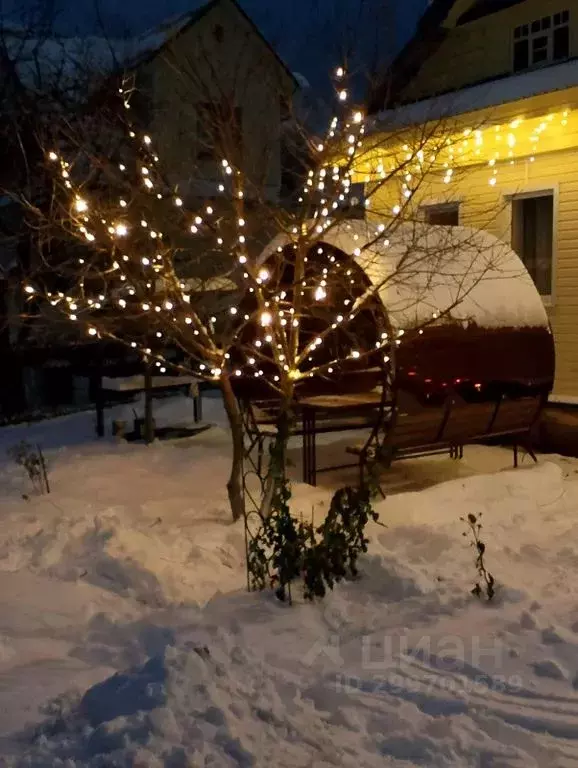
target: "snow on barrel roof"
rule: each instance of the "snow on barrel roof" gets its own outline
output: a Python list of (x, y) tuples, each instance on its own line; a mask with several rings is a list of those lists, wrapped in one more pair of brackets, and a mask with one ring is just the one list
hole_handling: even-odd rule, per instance
[[(391, 233), (376, 221), (350, 220), (335, 226), (320, 236), (319, 242), (334, 246), (355, 259), (373, 283), (395, 327), (406, 329), (420, 326), (437, 314), (464, 324), (472, 323), (484, 328), (515, 327), (550, 327), (542, 300), (529, 274), (519, 257), (511, 248), (488, 232), (468, 227), (447, 227), (410, 223), (399, 224)], [(261, 255), (265, 260), (280, 246), (289, 242), (288, 236), (279, 234)]]

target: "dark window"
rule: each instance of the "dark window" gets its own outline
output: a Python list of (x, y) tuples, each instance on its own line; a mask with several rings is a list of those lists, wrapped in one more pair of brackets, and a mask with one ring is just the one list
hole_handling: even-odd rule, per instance
[(568, 58), (569, 56), (570, 43), (569, 26), (561, 26), (553, 30), (553, 59), (557, 61)]
[(550, 62), (562, 61), (570, 56), (570, 39), (569, 24), (570, 14), (568, 10), (535, 20), (528, 24), (517, 26), (513, 32), (513, 71), (518, 72), (534, 66), (542, 66)]
[(532, 278), (540, 294), (544, 296), (551, 296), (552, 284), (553, 231), (553, 194), (538, 195), (540, 196), (514, 198), (512, 202), (512, 246), (521, 258)]
[(243, 148), (242, 109), (231, 105), (228, 100), (218, 103), (203, 102), (198, 105), (197, 122), (197, 160), (218, 160), (227, 157), (234, 165), (238, 165), (242, 162)]
[(516, 42), (514, 46), (514, 72), (516, 72), (527, 69), (529, 66), (529, 42), (527, 39), (523, 39)]
[(151, 69), (147, 67), (143, 67), (137, 70), (135, 78), (135, 88), (131, 100), (131, 108), (132, 113), (142, 125), (150, 126), (153, 118), (154, 110), (154, 81)]
[(534, 37), (532, 43), (532, 63), (537, 64), (548, 60), (548, 36)]
[(367, 210), (366, 207), (366, 189), (364, 183), (355, 183), (350, 186), (349, 200), (347, 205), (342, 208), (348, 218), (357, 219), (365, 219)]
[(429, 206), (424, 206), (424, 218), (427, 223), (432, 225), (451, 226), (459, 226), (459, 203), (448, 203)]

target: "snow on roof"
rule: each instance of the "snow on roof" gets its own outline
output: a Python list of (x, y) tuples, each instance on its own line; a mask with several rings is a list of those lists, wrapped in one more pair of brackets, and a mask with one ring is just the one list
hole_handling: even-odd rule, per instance
[(108, 38), (104, 36), (66, 37), (47, 36), (43, 38), (29, 36), (29, 31), (12, 26), (3, 30), (3, 43), (10, 58), (14, 63), (21, 80), (27, 87), (41, 88), (56, 84), (74, 83), (82, 74), (93, 73), (106, 74), (119, 67), (130, 66), (149, 53), (156, 50), (182, 30), (210, 0), (190, 0), (191, 7), (186, 13), (171, 17), (156, 28), (145, 31), (141, 35), (123, 38)]
[[(402, 224), (391, 234), (384, 233), (388, 239), (381, 238), (374, 244), (378, 234), (376, 222), (352, 220), (340, 224), (327, 231), (320, 239), (320, 244), (332, 245), (355, 259), (374, 284), (394, 326), (399, 329), (415, 328), (432, 319), (433, 313), (442, 314), (457, 322), (488, 328), (511, 327), (549, 327), (547, 315), (542, 301), (529, 274), (518, 256), (511, 248), (487, 232), (466, 227), (445, 227), (422, 224)], [(264, 251), (262, 258), (266, 259), (280, 246), (290, 241), (286, 235), (279, 235)]]
[(564, 63), (508, 77), (423, 100), (399, 108), (383, 111), (376, 116), (373, 123), (373, 130), (379, 130), (385, 124), (389, 127), (417, 124), (452, 116), (532, 97), (541, 94), (578, 86), (578, 60), (572, 60)]
[(300, 87), (304, 89), (308, 89), (311, 87), (309, 80), (305, 76), (298, 72), (292, 72), (293, 77)]

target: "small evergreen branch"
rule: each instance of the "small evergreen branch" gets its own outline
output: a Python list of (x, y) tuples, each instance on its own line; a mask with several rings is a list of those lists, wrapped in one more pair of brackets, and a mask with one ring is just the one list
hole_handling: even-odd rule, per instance
[[(475, 563), (479, 578), (470, 592), (478, 598), (486, 597), (487, 601), (491, 601), (495, 595), (495, 580), (492, 574), (486, 569), (485, 562), (486, 545), (481, 539), (481, 535), (482, 525), (481, 520), (482, 514), (476, 515), (469, 513), (467, 518), (460, 517), (461, 522), (466, 523), (473, 540), (469, 543), (474, 549), (476, 553)], [(462, 535), (467, 536), (469, 532), (465, 531)]]
[(288, 480), (278, 485), (269, 517), (263, 519), (260, 529), (250, 542), (248, 549), (248, 564), (251, 586), (256, 589), (273, 588), (277, 597), (283, 601), (292, 602), (291, 585), (297, 579), (302, 578), (304, 599), (323, 598), (336, 584), (348, 576), (353, 577), (358, 575), (357, 563), (359, 556), (367, 551), (369, 541), (365, 534), (365, 528), (370, 520), (378, 523), (378, 514), (372, 509), (369, 491), (365, 489), (343, 488), (335, 493), (323, 524), (316, 528), (312, 521), (297, 520), (291, 515), (289, 505), (291, 495)]

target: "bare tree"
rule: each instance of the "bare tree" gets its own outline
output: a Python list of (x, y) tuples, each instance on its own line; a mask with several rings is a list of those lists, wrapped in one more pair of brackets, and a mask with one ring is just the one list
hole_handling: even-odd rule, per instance
[[(428, 121), (416, 127), (388, 125), (374, 133), (362, 110), (351, 106), (347, 72), (341, 66), (334, 74), (336, 113), (323, 137), (309, 135), (285, 103), (286, 117), (308, 160), (309, 170), (300, 181), (294, 204), (281, 206), (271, 189), (271, 168), (275, 166), (277, 141), (256, 142), (261, 156), (248, 156), (241, 142), (240, 98), (263, 69), (242, 57), (242, 43), (237, 56), (230, 52), (225, 79), (211, 50), (165, 50), (165, 70), (172, 73), (182, 108), (178, 121), (195, 128), (194, 154), (183, 154), (182, 147), (172, 145), (164, 128), (171, 105), (150, 104), (138, 76), (112, 77), (74, 108), (57, 93), (33, 135), (43, 150), (49, 184), (18, 192), (41, 255), (24, 282), (30, 305), (53, 329), (62, 317), (78, 338), (110, 339), (138, 352), (149, 367), (187, 372), (220, 385), (232, 433), (233, 461), (228, 487), (234, 519), (244, 513), (241, 470), (244, 452), (242, 414), (235, 394), (237, 382), (260, 380), (278, 397), (278, 455), (285, 456), (293, 409), (300, 389), (313, 379), (330, 378), (344, 368), (392, 358), (399, 341), (382, 298), (390, 288), (416, 317), (402, 331), (417, 333), (429, 324), (444, 320), (494, 264), (471, 233), (427, 240), (417, 200), (429, 180), (459, 176), (450, 158), (462, 135), (449, 119)], [(325, 243), (332, 236), (340, 237), (362, 208), (364, 221), (353, 234), (360, 241), (351, 254)], [(420, 301), (438, 280), (453, 283), (453, 292), (425, 316)], [(270, 472), (260, 511), (267, 516), (280, 474)], [(382, 271), (383, 253), (395, 238), (404, 242)], [(475, 256), (469, 264), (456, 257), (467, 248)], [(263, 249), (277, 235), (273, 248)]]

